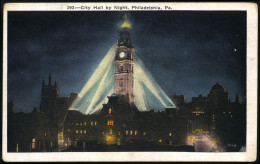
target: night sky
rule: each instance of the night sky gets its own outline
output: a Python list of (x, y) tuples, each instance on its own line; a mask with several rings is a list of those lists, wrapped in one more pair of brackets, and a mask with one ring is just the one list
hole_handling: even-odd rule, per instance
[[(238, 12), (186, 11), (128, 12), (132, 26), (132, 42), (142, 60), (151, 73), (167, 94), (183, 94), (188, 102), (194, 97), (200, 94), (205, 96), (209, 93), (212, 86), (217, 82), (222, 83), (230, 94), (231, 101), (234, 101), (237, 92), (245, 102), (246, 88), (246, 12)], [(80, 92), (80, 91), (108, 50), (116, 41), (119, 35), (120, 24), (123, 20), (124, 12), (8, 12), (8, 99), (13, 101), (16, 111), (31, 112), (34, 106), (39, 108), (42, 80), (48, 81), (49, 72), (52, 74), (52, 79), (57, 81), (60, 96), (68, 96), (72, 92)]]

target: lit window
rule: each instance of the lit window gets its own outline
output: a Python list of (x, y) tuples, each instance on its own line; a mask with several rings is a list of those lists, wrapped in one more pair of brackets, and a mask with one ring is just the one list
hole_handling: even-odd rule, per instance
[(80, 133), (82, 133), (82, 130), (80, 130)]
[(128, 131), (126, 131), (126, 135), (128, 135)]
[(91, 126), (93, 126), (93, 121), (91, 121)]
[(146, 134), (146, 132), (143, 132), (144, 137)]
[(76, 130), (76, 133), (78, 133), (78, 130)]
[(172, 133), (170, 131), (169, 136), (172, 136)]
[(32, 149), (35, 149), (35, 142), (36, 142), (34, 137), (32, 140)]
[(109, 114), (113, 113), (112, 112), (112, 109), (110, 107), (109, 109)]
[(86, 134), (86, 130), (84, 130), (84, 134)]
[(112, 134), (112, 130), (111, 128), (109, 133), (110, 133), (111, 136)]
[(159, 139), (159, 143), (163, 142), (161, 141), (163, 140)]
[(16, 152), (20, 151), (19, 150), (19, 145), (17, 143), (16, 148)]
[(86, 122), (84, 122), (85, 127), (86, 126)]
[(113, 120), (108, 120), (107, 126), (108, 125), (109, 126), (113, 126), (114, 125)]
[(97, 123), (95, 120), (95, 125), (96, 127)]
[(133, 133), (132, 129), (130, 132), (130, 135), (134, 134)]
[(68, 129), (68, 132), (70, 132), (70, 129)]
[(137, 135), (137, 131), (135, 131), (135, 135)]

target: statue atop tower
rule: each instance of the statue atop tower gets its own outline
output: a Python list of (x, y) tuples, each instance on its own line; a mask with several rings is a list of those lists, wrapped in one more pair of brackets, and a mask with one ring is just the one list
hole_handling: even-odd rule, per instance
[(130, 36), (131, 24), (128, 19), (128, 15), (125, 15), (124, 20), (125, 21), (121, 24), (121, 28), (120, 35), (117, 42), (117, 48), (115, 58), (116, 65), (115, 74), (115, 92), (120, 98), (120, 99), (130, 103), (131, 104), (133, 104), (134, 100), (133, 90), (134, 80), (134, 59), (135, 51), (132, 45)]

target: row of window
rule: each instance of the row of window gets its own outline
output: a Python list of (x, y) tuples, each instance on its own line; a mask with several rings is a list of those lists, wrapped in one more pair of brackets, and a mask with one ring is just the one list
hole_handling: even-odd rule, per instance
[[(128, 135), (137, 135), (138, 133), (138, 131), (137, 130), (133, 131), (134, 130), (129, 131), (127, 130), (125, 134)], [(145, 136), (146, 134), (145, 130), (142, 135)], [(169, 136), (172, 136), (172, 132), (169, 132)]]
[[(124, 133), (127, 135), (137, 135), (138, 133), (138, 131), (137, 130), (133, 131), (133, 130), (128, 131), (128, 130)], [(76, 130), (75, 133), (78, 134), (80, 133), (81, 135), (82, 133), (86, 134), (86, 130)], [(142, 134), (144, 137), (146, 134), (145, 130)], [(110, 129), (109, 133), (112, 135), (112, 129)], [(172, 136), (172, 132), (169, 132), (169, 136)], [(70, 131), (69, 128), (68, 131)], [(119, 134), (120, 136), (120, 131)], [(103, 133), (104, 135), (104, 132)]]
[(113, 126), (114, 124), (113, 120), (108, 120), (107, 125), (109, 126)]
[(204, 111), (194, 111), (191, 113), (198, 114), (204, 114)]
[(76, 134), (80, 133), (81, 135), (82, 133), (86, 134), (86, 130), (76, 130)]
[[(127, 130), (126, 133), (126, 135), (130, 135), (128, 134), (133, 135), (133, 131), (132, 130), (130, 131)], [(137, 131), (134, 131), (134, 135), (137, 135)], [(143, 135), (146, 135), (146, 132), (143, 132)]]
[[(91, 126), (95, 125), (96, 126), (97, 125), (97, 121), (91, 121), (90, 124)], [(82, 126), (83, 124), (83, 123), (76, 123), (77, 127), (78, 125)], [(84, 125), (85, 127), (87, 124), (87, 122), (84, 122)]]

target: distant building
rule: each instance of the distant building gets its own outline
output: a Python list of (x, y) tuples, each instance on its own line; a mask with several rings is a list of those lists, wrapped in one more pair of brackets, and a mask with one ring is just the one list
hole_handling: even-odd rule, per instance
[(213, 103), (217, 108), (220, 104), (220, 106), (225, 104), (226, 103), (230, 102), (229, 94), (226, 90), (221, 84), (217, 82), (212, 88), (209, 94), (208, 93), (208, 98), (211, 103)]
[(185, 99), (184, 95), (178, 95), (174, 94), (176, 95), (171, 96), (171, 100), (175, 103), (174, 104), (178, 106), (184, 104), (185, 103)]

